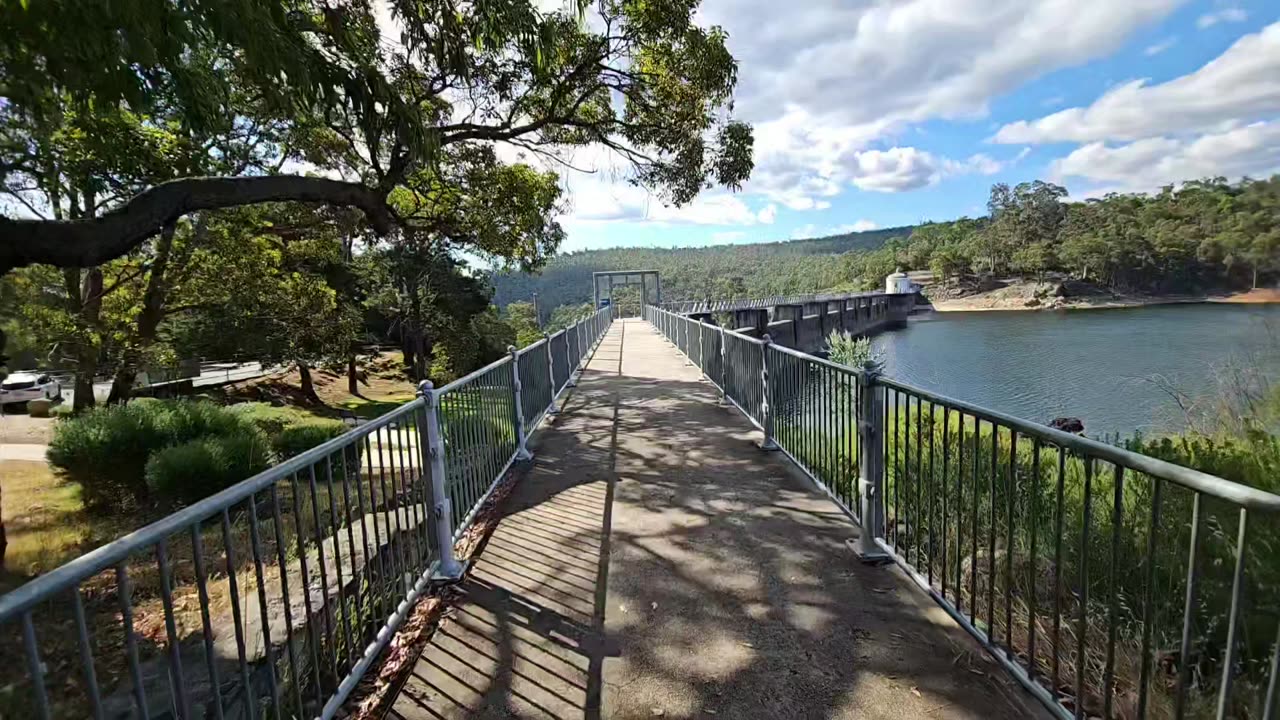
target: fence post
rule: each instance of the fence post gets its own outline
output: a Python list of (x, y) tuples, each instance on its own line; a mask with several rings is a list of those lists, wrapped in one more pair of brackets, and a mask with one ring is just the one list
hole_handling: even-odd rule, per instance
[(760, 448), (767, 450), (777, 450), (778, 447), (774, 439), (774, 402), (771, 396), (772, 383), (771, 378), (772, 374), (769, 369), (771, 354), (769, 350), (772, 343), (770, 336), (766, 333), (763, 337), (762, 352), (762, 369), (761, 373), (762, 385), (762, 425), (764, 437)]
[(878, 382), (880, 367), (875, 362), (865, 362), (858, 377), (859, 395), (858, 446), (860, 463), (859, 472), (859, 486), (861, 529), (854, 553), (864, 562), (874, 564), (890, 561), (890, 557), (874, 540), (884, 537), (884, 510), (881, 498), (884, 478), (883, 451), (883, 403)]
[(465, 566), (458, 561), (454, 554), (452, 522), (452, 504), (446, 489), (445, 449), (439, 419), (439, 406), (440, 398), (431, 381), (426, 379), (419, 386), (419, 395), (424, 399), (426, 420), (425, 427), (419, 426), (419, 442), (425, 443), (426, 454), (429, 461), (431, 485), (431, 507), (437, 547), (440, 556), (431, 575), (432, 581), (451, 582), (460, 580), (465, 571)]
[(576, 387), (575, 374), (576, 364), (572, 359), (572, 351), (570, 347), (570, 334), (567, 328), (564, 330), (565, 336), (565, 353), (566, 375), (566, 381), (565, 388)]
[(509, 345), (508, 350), (512, 363), (513, 388), (515, 421), (514, 425), (516, 429), (518, 446), (515, 457), (520, 461), (532, 459), (533, 455), (527, 448), (527, 434), (522, 403), (522, 386), (519, 369), (519, 356), (515, 345)]
[(705, 349), (704, 337), (705, 335), (705, 327), (703, 322), (699, 320), (697, 325), (698, 329), (698, 352), (699, 354), (697, 364), (700, 372), (700, 376), (707, 377), (705, 370), (706, 366)]
[(551, 350), (551, 345), (550, 336), (544, 333), (542, 338), (545, 340), (544, 345), (546, 352), (551, 393), (551, 397), (550, 404), (547, 410), (547, 415), (556, 415), (559, 411), (556, 402), (556, 387), (554, 367), (554, 356)]
[(722, 405), (727, 404), (727, 363), (726, 336), (723, 326), (718, 327), (720, 338), (720, 365), (719, 380), (720, 394), (719, 403)]

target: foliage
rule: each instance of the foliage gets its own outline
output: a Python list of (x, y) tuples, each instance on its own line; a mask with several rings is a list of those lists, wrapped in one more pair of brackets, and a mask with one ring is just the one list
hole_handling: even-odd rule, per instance
[(97, 408), (56, 423), (47, 458), (64, 478), (80, 486), (85, 506), (91, 513), (106, 513), (134, 508), (149, 509), (154, 505), (169, 506), (180, 498), (153, 493), (146, 480), (147, 463), (155, 453), (162, 449), (205, 438), (247, 437), (265, 452), (270, 447), (266, 435), (244, 419), (208, 401), (161, 401), (144, 399), (129, 404)]
[(547, 332), (552, 333), (578, 323), (594, 314), (595, 310), (590, 302), (571, 305), (562, 305), (555, 308), (552, 312), (546, 326)]
[(269, 447), (261, 433), (242, 431), (234, 434), (210, 436), (163, 448), (151, 453), (145, 467), (145, 482), (152, 497), (161, 498), (170, 503), (190, 504), (265, 470), (270, 466), (273, 456)]
[(1042, 181), (992, 188), (989, 216), (809, 240), (696, 248), (621, 248), (570, 253), (555, 258), (537, 275), (502, 272), (494, 273), (495, 301), (502, 305), (531, 298), (534, 291), (547, 304), (576, 303), (591, 299), (591, 272), (644, 267), (661, 271), (665, 300), (771, 296), (830, 290), (870, 290), (882, 288), (884, 277), (896, 269), (931, 270), (938, 280), (949, 281), (979, 273), (1038, 275), (1059, 271), (1122, 291), (1193, 292), (1249, 287), (1280, 280), (1280, 175), (1269, 179), (1228, 183), (1221, 178), (1189, 182), (1150, 196), (1112, 194), (1102, 199), (1066, 203), (1063, 188)]
[(872, 350), (870, 337), (855, 337), (850, 333), (837, 330), (832, 330), (826, 340), (829, 359), (840, 364), (855, 368), (861, 368), (869, 362), (879, 362), (878, 358)]
[(63, 478), (79, 485), (87, 510), (96, 514), (133, 510), (168, 509), (179, 503), (187, 503), (245, 479), (269, 466), (275, 459), (291, 457), (341, 434), (347, 429), (341, 421), (319, 418), (294, 408), (278, 408), (257, 402), (223, 408), (209, 401), (139, 399), (127, 404), (96, 408), (57, 423), (47, 457)]
[(313, 419), (309, 421), (288, 425), (273, 437), (273, 445), (281, 460), (298, 455), (344, 434), (349, 429), (341, 420), (331, 420)]
[(532, 303), (524, 302), (516, 302), (508, 305), (505, 310), (505, 320), (515, 333), (517, 347), (524, 347), (542, 338), (543, 331), (535, 314)]
[[(502, 307), (516, 301), (530, 301), (535, 291), (543, 308), (592, 302), (592, 272), (608, 270), (653, 269), (660, 271), (664, 300), (698, 299), (806, 293), (848, 284), (852, 278), (844, 262), (833, 262), (831, 256), (846, 253), (845, 258), (864, 256), (858, 251), (879, 248), (891, 237), (909, 235), (911, 228), (895, 228), (865, 232), (856, 232), (822, 238), (782, 242), (688, 248), (618, 248), (567, 253), (553, 258), (537, 275), (501, 269), (493, 274), (494, 301)], [(885, 274), (894, 270), (892, 258)], [(875, 282), (883, 284), (883, 273)]]

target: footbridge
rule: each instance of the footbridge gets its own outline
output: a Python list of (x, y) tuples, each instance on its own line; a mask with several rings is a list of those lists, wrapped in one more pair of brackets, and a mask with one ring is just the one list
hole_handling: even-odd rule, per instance
[(342, 718), (783, 718), (1276, 717), (1278, 655), (1274, 546), (1280, 497), (907, 385), (868, 367), (848, 368), (730, 328), (649, 305), (642, 318), (616, 319), (609, 308), (446, 386), (424, 385), (419, 399), (347, 434), (90, 553), (0, 597), (2, 717)]

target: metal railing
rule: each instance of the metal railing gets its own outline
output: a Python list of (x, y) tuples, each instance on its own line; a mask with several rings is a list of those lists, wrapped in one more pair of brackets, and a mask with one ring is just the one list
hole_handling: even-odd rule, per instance
[(676, 300), (665, 302), (655, 307), (679, 314), (727, 312), (737, 310), (769, 308), (780, 305), (799, 304), (822, 302), (836, 302), (856, 298), (886, 296), (883, 291), (864, 291), (860, 292), (806, 294), (798, 295), (781, 295), (758, 298), (717, 300), (706, 299), (698, 300)]
[(418, 398), (366, 424), (67, 563), (0, 597), (0, 660), (5, 661), (0, 697), (0, 718), (332, 718), (385, 647), (415, 603), (434, 581), (456, 580), (463, 570), (452, 548), (513, 462), (529, 456), (525, 442), (609, 327), (612, 312), (605, 308), (574, 326), (440, 388), (423, 382)]
[[(765, 447), (777, 446), (863, 528), (856, 550), (867, 560), (892, 559), (1057, 717), (1184, 718), (1188, 717), (1277, 718), (1280, 705), (1280, 496), (1164, 461), (923, 390), (879, 375), (875, 367), (850, 368), (651, 307), (645, 316), (683, 352), (689, 337), (720, 335), (727, 373), (708, 376), (765, 434)], [(760, 351), (764, 371), (734, 372)]]

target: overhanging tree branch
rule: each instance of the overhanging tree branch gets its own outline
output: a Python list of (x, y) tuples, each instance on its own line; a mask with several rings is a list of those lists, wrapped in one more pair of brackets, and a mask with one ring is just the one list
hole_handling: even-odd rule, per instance
[(0, 275), (14, 268), (40, 263), (63, 267), (87, 267), (97, 265), (123, 255), (160, 231), (165, 226), (194, 211), (226, 208), (268, 202), (293, 201), (356, 207), (364, 212), (374, 230), (381, 235), (390, 232), (394, 217), (382, 193), (365, 185), (322, 178), (287, 175), (283, 176), (186, 178), (163, 183), (146, 190), (121, 207), (95, 218), (65, 221), (53, 220), (0, 219)]

